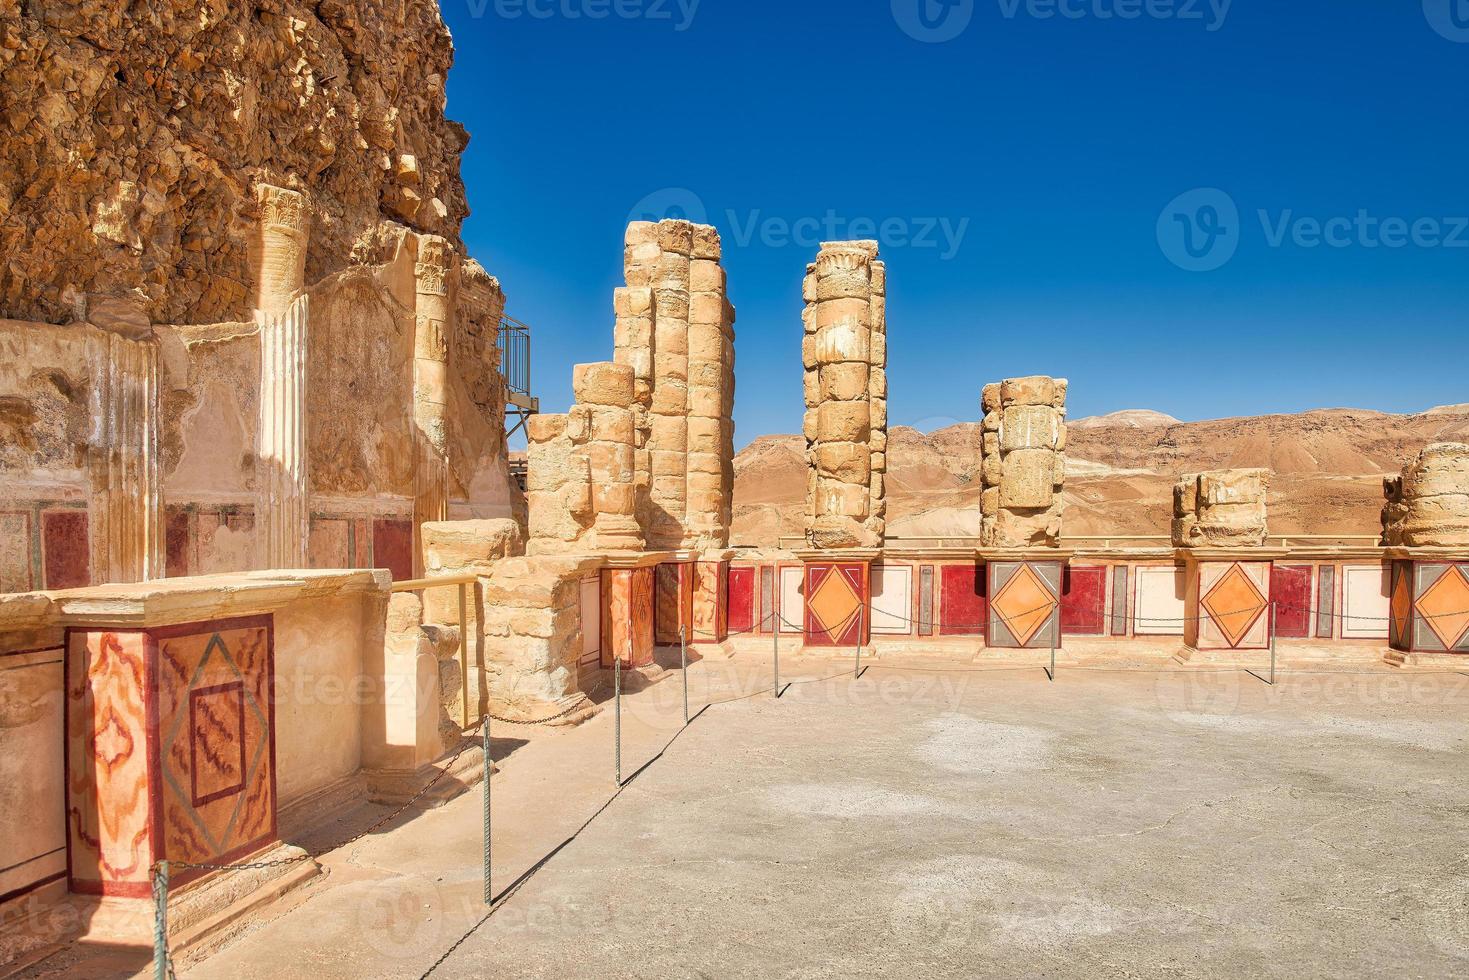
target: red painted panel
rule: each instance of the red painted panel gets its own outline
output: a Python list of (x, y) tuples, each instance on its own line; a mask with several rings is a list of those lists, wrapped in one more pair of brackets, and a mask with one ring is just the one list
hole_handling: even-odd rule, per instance
[(166, 512), (166, 531), (165, 535), (166, 553), (166, 577), (185, 577), (190, 574), (191, 524), (189, 511), (179, 508), (168, 508)]
[(1310, 608), (1313, 591), (1313, 566), (1292, 566), (1274, 565), (1271, 575), (1271, 600), (1276, 603), (1276, 622), (1277, 636), (1287, 638), (1307, 638), (1310, 633), (1311, 617)]
[(939, 613), (940, 636), (985, 636), (988, 615), (987, 576), (984, 566), (976, 564), (962, 565), (946, 565), (941, 568), (941, 597)]
[(728, 572), (728, 593), (727, 598), (728, 620), (728, 629), (731, 634), (751, 631), (754, 627), (756, 567), (731, 567)]
[(1065, 570), (1061, 612), (1061, 628), (1064, 635), (1103, 635), (1106, 627), (1106, 578), (1108, 570), (1104, 567), (1072, 567)]
[(89, 522), (87, 512), (79, 510), (46, 511), (42, 516), (44, 576), (46, 589), (61, 589), (83, 587), (91, 584), (88, 533)]
[(390, 569), (394, 581), (412, 580), (414, 567), (413, 554), (413, 526), (411, 521), (399, 520), (375, 519), (373, 526), (373, 567)]

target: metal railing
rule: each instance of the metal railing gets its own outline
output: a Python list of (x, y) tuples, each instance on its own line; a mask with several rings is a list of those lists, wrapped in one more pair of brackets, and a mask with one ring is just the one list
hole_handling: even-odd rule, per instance
[(524, 402), (537, 401), (531, 394), (531, 331), (527, 325), (509, 316), (502, 316), (498, 333), (498, 346), (500, 354), (500, 371), (508, 394), (517, 406), (527, 407)]
[(457, 657), (461, 667), (462, 702), (461, 715), (462, 730), (467, 731), (481, 723), (483, 716), (471, 718), (470, 687), (469, 638), (467, 634), (469, 588), (477, 587), (478, 576), (471, 574), (395, 582), (391, 588), (392, 593), (424, 592), (437, 588), (458, 588), (458, 624), (459, 637)]

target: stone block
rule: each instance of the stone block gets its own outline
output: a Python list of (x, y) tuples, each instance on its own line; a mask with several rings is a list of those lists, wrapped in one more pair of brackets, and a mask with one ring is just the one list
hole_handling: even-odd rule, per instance
[(870, 478), (871, 468), (871, 455), (865, 443), (824, 442), (819, 444), (815, 452), (818, 476), (853, 484), (866, 484)]
[(1001, 448), (1003, 452), (1025, 449), (1054, 449), (1059, 424), (1054, 409), (1049, 406), (1013, 405), (1003, 409), (1001, 429)]
[(1003, 474), (1000, 486), (1000, 507), (1005, 508), (1032, 509), (1045, 509), (1051, 506), (1055, 481), (1055, 454), (1046, 449), (1020, 449), (1003, 456)]
[(849, 442), (866, 444), (870, 436), (872, 419), (871, 406), (867, 401), (851, 402), (822, 402), (817, 409), (817, 430), (821, 442)]
[(613, 406), (627, 408), (634, 403), (634, 371), (630, 366), (611, 362), (574, 365), (573, 370), (573, 388), (576, 399), (580, 404)]
[(865, 362), (849, 362), (837, 364), (828, 364), (819, 369), (819, 391), (821, 399), (841, 401), (853, 401), (870, 396), (871, 370)]
[(1055, 404), (1055, 382), (1052, 378), (1044, 376), (1031, 376), (1022, 378), (1008, 379), (1002, 382), (1002, 402), (1007, 407), (1012, 405), (1051, 406)]

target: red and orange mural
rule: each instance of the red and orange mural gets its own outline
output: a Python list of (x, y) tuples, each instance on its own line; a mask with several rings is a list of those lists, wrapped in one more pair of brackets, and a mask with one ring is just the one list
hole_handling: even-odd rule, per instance
[(273, 633), (270, 616), (133, 631), (73, 630), (68, 635), (66, 663), (67, 815), (71, 888), (78, 892), (139, 897), (149, 894), (149, 868), (158, 860), (206, 863), (234, 860), (276, 841)]

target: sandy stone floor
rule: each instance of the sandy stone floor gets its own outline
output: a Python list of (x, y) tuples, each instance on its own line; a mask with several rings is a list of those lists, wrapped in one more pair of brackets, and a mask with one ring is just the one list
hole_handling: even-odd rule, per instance
[[(1039, 669), (948, 673), (905, 662), (902, 669), (875, 665), (862, 677), (793, 685), (779, 702), (762, 693), (711, 708), (448, 957), (435, 977), (1006, 977), (1465, 976), (1469, 968), (1469, 674), (1284, 674), (1274, 689), (1243, 671), (1112, 672), (1062, 669), (1053, 685)], [(181, 962), (187, 977), (418, 977), (479, 919), (479, 800), (476, 793), (330, 858), (327, 880), (296, 896), (294, 909), (258, 926), (201, 963)], [(496, 746), (506, 757), (496, 781), (496, 893), (577, 830), (612, 794), (610, 711), (576, 731)], [(625, 771), (630, 773), (677, 729), (682, 701), (677, 675), (628, 702)], [(757, 689), (764, 664), (695, 666), (692, 705)], [(789, 664), (785, 680), (837, 672), (842, 665), (809, 662)]]

